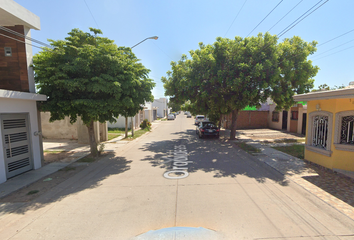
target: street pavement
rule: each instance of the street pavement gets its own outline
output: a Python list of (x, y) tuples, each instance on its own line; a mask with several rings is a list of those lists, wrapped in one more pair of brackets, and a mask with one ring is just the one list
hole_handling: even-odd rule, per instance
[[(199, 139), (196, 135), (192, 119), (187, 119), (185, 115), (178, 115), (176, 120), (162, 122), (151, 132), (120, 148), (114, 149), (114, 154), (95, 163), (33, 201), (17, 209), (11, 203), (1, 209), (3, 213), (0, 217), (0, 239), (144, 239), (141, 234), (154, 230), (173, 227), (200, 227), (218, 234), (211, 239), (289, 239), (293, 240), (316, 239), (354, 239), (354, 221), (345, 215), (306, 190), (293, 181), (263, 162), (234, 146), (233, 142), (215, 139)], [(171, 237), (170, 239), (188, 239)]]

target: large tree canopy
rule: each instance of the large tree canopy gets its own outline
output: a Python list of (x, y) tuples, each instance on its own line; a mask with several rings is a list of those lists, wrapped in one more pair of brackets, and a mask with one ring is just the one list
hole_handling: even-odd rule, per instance
[(267, 34), (246, 38), (237, 37), (233, 40), (219, 37), (214, 44), (210, 45), (199, 44), (199, 49), (190, 51), (190, 59), (184, 54), (179, 62), (171, 62), (171, 71), (167, 71), (167, 77), (162, 77), (165, 89), (165, 95), (171, 96), (170, 101), (181, 104), (189, 100), (189, 108), (211, 116), (215, 119), (220, 118), (222, 114), (232, 113), (231, 139), (235, 139), (236, 129), (236, 123), (238, 112), (248, 106), (258, 106), (270, 96), (276, 104), (278, 109), (287, 108), (294, 104), (293, 95), (308, 92), (313, 86), (313, 77), (317, 74), (318, 70), (307, 57), (315, 52), (316, 42), (307, 43), (299, 37), (294, 37), (278, 43), (278, 37)]
[(90, 139), (91, 153), (97, 156), (97, 144), (94, 136), (93, 121), (103, 122), (108, 121), (114, 122), (118, 114), (132, 116), (145, 101), (150, 101), (152, 97), (151, 90), (155, 84), (148, 77), (149, 70), (140, 64), (130, 48), (118, 48), (112, 41), (107, 38), (97, 36), (101, 31), (97, 29), (89, 28), (92, 33), (86, 33), (78, 29), (73, 29), (64, 40), (49, 40), (54, 49), (46, 49), (34, 56), (33, 65), (35, 73), (35, 81), (40, 93), (48, 96), (47, 101), (42, 103), (41, 109), (52, 113), (49, 121), (62, 120), (66, 115), (70, 117), (71, 124), (75, 122), (79, 115), (88, 128)]

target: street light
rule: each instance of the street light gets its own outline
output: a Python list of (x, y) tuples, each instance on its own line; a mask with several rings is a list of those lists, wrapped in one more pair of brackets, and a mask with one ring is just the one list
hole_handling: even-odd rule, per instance
[(138, 43), (132, 47), (130, 48), (133, 48), (143, 42), (149, 39), (153, 39), (157, 40), (158, 38), (158, 36), (155, 36), (147, 38), (142, 41)]
[[(149, 37), (138, 43), (132, 47), (131, 48), (131, 49), (143, 42), (149, 39), (152, 39), (157, 40), (158, 38), (158, 36), (152, 36), (154, 37)], [(133, 121), (133, 117), (131, 117), (131, 124), (132, 136), (134, 136), (134, 130)]]

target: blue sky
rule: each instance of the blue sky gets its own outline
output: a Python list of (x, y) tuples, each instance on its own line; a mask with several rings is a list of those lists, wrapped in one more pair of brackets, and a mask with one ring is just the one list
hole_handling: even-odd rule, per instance
[[(32, 38), (45, 42), (49, 39), (59, 40), (64, 39), (73, 28), (78, 28), (84, 31), (89, 31), (89, 27), (100, 28), (103, 32), (103, 36), (114, 40), (117, 45), (130, 47), (148, 37), (157, 35), (159, 40), (147, 40), (132, 50), (145, 66), (151, 70), (150, 78), (154, 79), (156, 86), (153, 91), (155, 98), (164, 97), (164, 89), (160, 80), (170, 68), (170, 62), (179, 60), (182, 54), (188, 54), (189, 50), (198, 49), (198, 43), (212, 44), (218, 36), (230, 38), (237, 36), (245, 37), (255, 35), (260, 32), (266, 32), (297, 4), (295, 9), (270, 30), (270, 34), (278, 34), (320, 0), (222, 0), (216, 1), (200, 0), (154, 0), (146, 1), (101, 0), (66, 0), (57, 1), (39, 0), (14, 0), (41, 18), (41, 31), (32, 30)], [(316, 40), (320, 44), (325, 42), (354, 29), (353, 0), (322, 0), (321, 4), (326, 3), (285, 34), (279, 40), (295, 36), (299, 36), (306, 41)], [(354, 31), (318, 47), (317, 52), (310, 57), (315, 65), (319, 66), (320, 70), (315, 78), (315, 87), (321, 84), (336, 85), (348, 85), (350, 81), (354, 81)], [(250, 31), (280, 2), (281, 2), (275, 10), (252, 32)], [(39, 49), (33, 48), (34, 53), (38, 53)]]

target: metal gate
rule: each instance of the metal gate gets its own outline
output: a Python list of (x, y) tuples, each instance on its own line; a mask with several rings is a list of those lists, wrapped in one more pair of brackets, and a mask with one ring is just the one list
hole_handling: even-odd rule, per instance
[(29, 125), (28, 120), (28, 114), (0, 114), (1, 122), (2, 138), (4, 149), (4, 156), (6, 169), (6, 173), (7, 179), (27, 171), (33, 169), (33, 161), (30, 149), (29, 133), (28, 128)]

